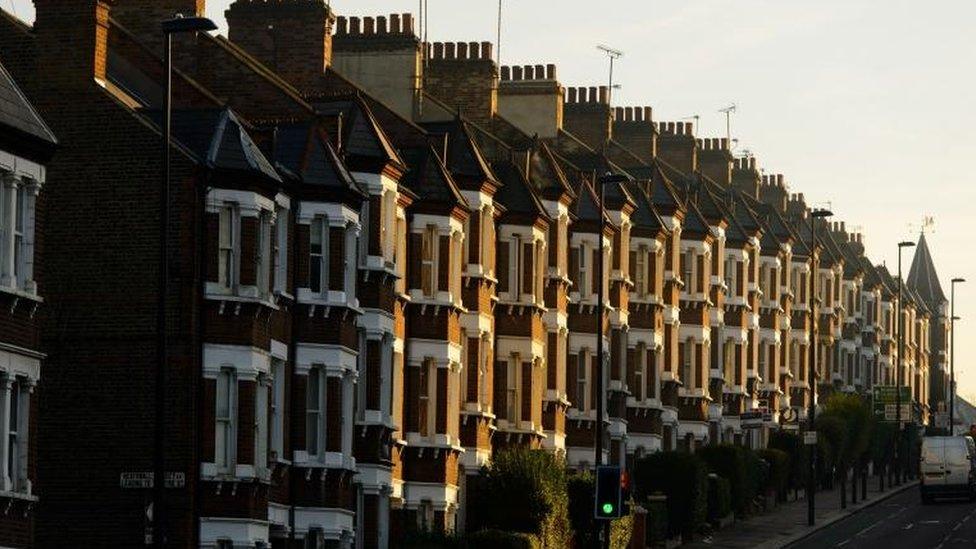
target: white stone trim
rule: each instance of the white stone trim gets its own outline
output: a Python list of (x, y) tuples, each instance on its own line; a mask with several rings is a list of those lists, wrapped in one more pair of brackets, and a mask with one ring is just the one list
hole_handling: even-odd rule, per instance
[(203, 376), (208, 379), (216, 379), (222, 368), (233, 368), (239, 380), (255, 380), (260, 373), (268, 374), (270, 370), (270, 359), (271, 355), (268, 351), (254, 347), (204, 343)]
[(8, 373), (14, 376), (21, 376), (35, 382), (40, 378), (40, 359), (0, 349), (0, 371)]
[(207, 197), (207, 213), (218, 213), (225, 204), (232, 203), (238, 205), (241, 217), (257, 217), (262, 210), (274, 213), (275, 209), (275, 201), (255, 192), (231, 189), (214, 188), (209, 191)]
[(327, 375), (337, 376), (348, 375), (357, 376), (358, 352), (340, 345), (328, 344), (296, 343), (296, 355), (295, 374), (305, 376), (313, 365), (324, 365)]
[(267, 521), (251, 519), (216, 517), (200, 517), (200, 548), (215, 548), (219, 540), (232, 540), (234, 547), (254, 548), (258, 542), (269, 543), (269, 525)]
[(430, 502), (435, 510), (442, 511), (458, 506), (458, 487), (451, 484), (405, 481), (403, 487), (404, 508), (412, 509), (417, 508), (424, 502)]
[(336, 540), (351, 536), (354, 531), (354, 519), (355, 513), (346, 509), (294, 506), (294, 529), (296, 537), (304, 538), (311, 528), (322, 529), (325, 539)]
[(297, 224), (309, 225), (317, 217), (325, 217), (329, 222), (329, 227), (344, 227), (348, 225), (354, 225), (359, 226), (359, 213), (343, 204), (327, 202), (323, 202), (301, 201), (296, 217)]

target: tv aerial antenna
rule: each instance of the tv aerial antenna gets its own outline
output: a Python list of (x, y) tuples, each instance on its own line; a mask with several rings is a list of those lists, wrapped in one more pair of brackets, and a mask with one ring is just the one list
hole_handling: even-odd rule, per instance
[(726, 120), (726, 133), (727, 139), (731, 146), (733, 141), (731, 137), (731, 115), (737, 111), (737, 106), (734, 102), (727, 107), (721, 109), (720, 108), (718, 112), (725, 114)]

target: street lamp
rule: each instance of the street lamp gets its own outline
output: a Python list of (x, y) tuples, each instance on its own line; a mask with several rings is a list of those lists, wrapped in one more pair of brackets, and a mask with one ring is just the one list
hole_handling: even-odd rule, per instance
[[(599, 219), (597, 275), (597, 312), (596, 316), (597, 332), (597, 358), (598, 370), (596, 374), (597, 408), (597, 418), (595, 430), (595, 465), (597, 473), (603, 464), (604, 438), (604, 410), (606, 398), (604, 384), (604, 312), (605, 308), (604, 283), (604, 252), (605, 204), (605, 186), (609, 183), (618, 183), (626, 180), (625, 176), (608, 173), (604, 176), (597, 179), (599, 187)], [(601, 520), (596, 524), (598, 531), (602, 529), (603, 534), (602, 547), (609, 547), (609, 541), (610, 532), (608, 520)]]
[(898, 345), (896, 371), (897, 380), (896, 385), (896, 423), (897, 427), (896, 436), (896, 481), (899, 486), (903, 480), (903, 475), (901, 449), (902, 436), (901, 409), (901, 390), (903, 374), (902, 369), (903, 359), (904, 331), (902, 315), (903, 301), (902, 256), (902, 249), (910, 247), (914, 247), (916, 243), (909, 241), (898, 242), (898, 297), (896, 307), (896, 319), (897, 341)]
[(950, 324), (950, 335), (951, 339), (950, 358), (950, 395), (949, 418), (949, 436), (954, 435), (954, 404), (956, 392), (956, 388), (954, 378), (954, 357), (955, 359), (954, 347), (955, 335), (954, 324), (957, 318), (954, 312), (954, 297), (956, 284), (965, 282), (964, 278), (953, 278), (951, 281), (951, 301)]
[(165, 494), (165, 470), (164, 445), (166, 382), (167, 346), (166, 321), (166, 298), (168, 291), (168, 254), (170, 165), (172, 78), (172, 35), (216, 30), (217, 26), (209, 19), (201, 17), (183, 17), (178, 14), (175, 18), (161, 22), (161, 29), (164, 36), (165, 79), (162, 112), (163, 135), (162, 144), (162, 170), (160, 186), (159, 253), (159, 265), (157, 301), (157, 357), (158, 361), (156, 373), (154, 443), (152, 532), (154, 546), (160, 548), (165, 544), (164, 526), (165, 522), (164, 498)]
[[(810, 253), (811, 275), (810, 306), (811, 321), (809, 327), (810, 365), (808, 369), (810, 385), (810, 395), (807, 431), (814, 432), (815, 406), (817, 383), (817, 325), (818, 321), (816, 304), (817, 300), (816, 281), (817, 283), (819, 258), (816, 253), (816, 228), (818, 219), (824, 219), (833, 215), (831, 211), (824, 209), (819, 209), (810, 211), (811, 237)], [(812, 527), (815, 523), (815, 468), (816, 444), (810, 444), (807, 494), (808, 510), (808, 524)]]

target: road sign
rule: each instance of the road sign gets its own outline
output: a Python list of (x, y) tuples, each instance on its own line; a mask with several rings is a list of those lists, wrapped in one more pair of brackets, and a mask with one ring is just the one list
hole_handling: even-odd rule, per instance
[(805, 431), (804, 434), (803, 441), (804, 445), (817, 445), (817, 431)]
[(911, 389), (906, 386), (899, 387), (890, 385), (878, 385), (874, 387), (872, 403), (875, 416), (881, 418), (885, 421), (896, 421), (897, 413), (898, 390), (900, 388), (902, 409), (901, 410), (901, 418), (909, 421), (912, 417), (911, 405), (912, 401)]
[[(120, 486), (124, 489), (149, 489), (154, 487), (154, 474), (151, 472), (124, 472), (120, 474)], [(184, 472), (171, 472), (166, 473), (164, 479), (165, 488), (183, 488), (186, 484), (186, 477)]]

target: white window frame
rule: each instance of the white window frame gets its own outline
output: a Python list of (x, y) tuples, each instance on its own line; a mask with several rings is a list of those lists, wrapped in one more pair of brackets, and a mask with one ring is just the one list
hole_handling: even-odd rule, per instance
[[(236, 446), (237, 434), (237, 417), (238, 383), (236, 371), (231, 367), (224, 367), (217, 373), (215, 395), (215, 450), (214, 461), (218, 474), (235, 474), (237, 458)], [(226, 414), (221, 413), (221, 405), (222, 393), (226, 401)]]
[(421, 282), (420, 289), (423, 296), (431, 298), (436, 297), (438, 290), (438, 281), (439, 233), (436, 225), (427, 225), (422, 232), (421, 261)]
[(233, 294), (238, 292), (240, 284), (240, 261), (241, 225), (240, 206), (235, 203), (225, 203), (220, 208), (218, 214), (218, 285), (226, 292)]
[(255, 385), (254, 407), (254, 464), (255, 470), (259, 471), (268, 467), (269, 459), (269, 401), (271, 380), (267, 374), (261, 373), (257, 378)]
[(521, 301), (522, 289), (523, 244), (521, 235), (515, 233), (509, 240), (510, 251), (508, 281), (509, 279), (509, 292), (514, 301)]
[(576, 399), (575, 408), (581, 413), (586, 413), (590, 408), (590, 374), (592, 367), (591, 363), (592, 359), (589, 349), (585, 348), (579, 350), (577, 357), (577, 362), (575, 366), (577, 370), (576, 383)]
[(521, 375), (521, 355), (518, 353), (513, 353), (510, 357), (507, 370), (506, 389), (506, 417), (508, 422), (517, 427), (521, 418), (521, 393), (520, 389)]
[(274, 292), (281, 294), (287, 293), (289, 246), (290, 212), (289, 209), (279, 205), (276, 211), (273, 234), (274, 244), (273, 256), (274, 258)]
[(271, 277), (273, 257), (272, 256), (272, 233), (271, 229), (273, 221), (271, 212), (262, 210), (257, 219), (258, 223), (255, 246), (255, 262), (256, 282), (259, 296), (265, 297), (269, 295), (271, 291)]
[[(324, 461), (326, 449), (327, 426), (326, 417), (327, 393), (326, 389), (328, 378), (324, 365), (313, 365), (307, 374), (306, 393), (306, 453), (311, 461)], [(313, 388), (312, 383), (313, 375), (317, 385)]]
[(579, 271), (578, 275), (579, 291), (581, 299), (586, 299), (592, 293), (590, 269), (590, 256), (588, 248), (585, 243), (581, 243), (578, 247), (578, 267)]
[(270, 374), (269, 378), (271, 383), (270, 392), (271, 403), (270, 408), (270, 448), (272, 459), (281, 460), (284, 456), (283, 436), (284, 427), (285, 386), (286, 366), (285, 361), (272, 357), (270, 364)]
[(693, 249), (690, 248), (682, 252), (682, 270), (681, 274), (686, 293), (690, 295), (696, 293), (695, 272), (695, 263), (696, 255)]
[[(308, 287), (313, 294), (324, 296), (328, 294), (330, 282), (330, 227), (329, 220), (325, 215), (315, 217), (310, 221), (309, 228), (309, 274)], [(315, 230), (319, 229), (320, 240), (319, 253), (313, 250)], [(318, 265), (320, 270), (317, 282), (315, 279), (313, 265)]]
[(634, 270), (635, 274), (634, 279), (635, 290), (638, 298), (642, 298), (648, 293), (647, 288), (647, 279), (648, 271), (647, 266), (648, 256), (646, 247), (642, 245), (636, 250)]

